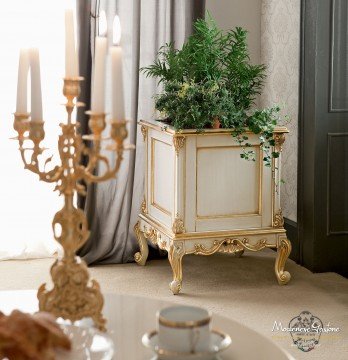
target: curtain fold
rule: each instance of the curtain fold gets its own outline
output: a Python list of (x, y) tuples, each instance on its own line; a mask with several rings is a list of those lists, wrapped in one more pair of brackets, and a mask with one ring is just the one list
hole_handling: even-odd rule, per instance
[[(91, 32), (95, 27), (96, 20), (95, 11), (96, 4), (93, 4), (95, 9), (92, 9), (92, 0), (78, 1), (76, 3), (77, 25), (77, 35), (79, 46), (78, 53), (79, 51), (79, 74), (85, 79), (80, 83), (81, 91), (78, 101), (85, 104), (85, 106), (77, 108), (77, 120), (80, 124), (79, 131), (83, 134), (89, 134), (88, 121), (88, 117), (85, 113), (86, 109), (90, 109), (91, 97), (91, 90), (92, 63), (91, 40)], [(80, 208), (85, 208), (85, 197), (79, 195), (77, 201)], [(84, 156), (81, 163), (86, 164), (87, 160)]]
[[(86, 244), (80, 249), (79, 254), (89, 264), (125, 263), (133, 260), (133, 256), (138, 247), (133, 230), (139, 214), (144, 191), (144, 143), (137, 125), (137, 120), (153, 118), (155, 113), (153, 96), (157, 90), (156, 80), (147, 78), (139, 72), (139, 68), (148, 65), (154, 61), (159, 47), (170, 41), (174, 41), (177, 47), (181, 47), (186, 38), (192, 33), (194, 20), (205, 15), (205, 0), (199, 0), (94, 0), (88, 1), (90, 9), (82, 9), (86, 1), (80, 0), (79, 17), (88, 17), (79, 23), (88, 25), (92, 8), (98, 13), (102, 10), (106, 11), (110, 35), (112, 31), (112, 21), (116, 12), (120, 17), (122, 29), (122, 37), (121, 44), (124, 56), (123, 60), (124, 90), (126, 106), (126, 117), (130, 120), (128, 141), (136, 145), (135, 151), (127, 151), (116, 179), (89, 187), (85, 208), (88, 218), (91, 234)], [(88, 71), (88, 58), (93, 50), (93, 41), (96, 27), (91, 22), (89, 39), (86, 29), (80, 29), (80, 39), (81, 71)], [(87, 118), (79, 112), (78, 119), (82, 125), (82, 130), (87, 131)], [(85, 102), (90, 98), (90, 85), (87, 91), (82, 94)], [(110, 84), (107, 80), (107, 95), (111, 97)], [(112, 99), (108, 97), (107, 102), (107, 113), (110, 108)], [(114, 161), (114, 153), (106, 154), (110, 161)], [(90, 45), (89, 55), (86, 51), (86, 42)], [(110, 75), (110, 69), (108, 65), (106, 74)], [(91, 82), (86, 82), (87, 87)]]

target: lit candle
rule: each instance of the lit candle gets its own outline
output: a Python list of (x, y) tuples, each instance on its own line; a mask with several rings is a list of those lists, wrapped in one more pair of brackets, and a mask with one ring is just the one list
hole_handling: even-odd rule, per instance
[(106, 13), (103, 9), (100, 13), (99, 17), (98, 30), (98, 36), (104, 37), (107, 36), (107, 20)]
[(40, 63), (39, 50), (36, 48), (32, 48), (30, 51), (30, 55), (31, 77), (31, 121), (43, 121), (42, 106), (41, 80), (40, 69)]
[(107, 43), (107, 39), (104, 37), (97, 37), (95, 43), (95, 54), (94, 67), (93, 78), (92, 99), (92, 103), (91, 110), (94, 112), (100, 113), (104, 112), (105, 98), (105, 71), (106, 65)]
[(123, 54), (121, 46), (119, 45), (121, 37), (121, 27), (119, 17), (116, 15), (114, 19), (113, 26), (113, 42), (116, 46), (111, 47), (110, 51), (111, 53), (112, 75), (112, 120), (125, 120), (125, 108), (124, 104), (123, 81), (122, 67), (123, 59)]
[(29, 53), (27, 49), (21, 49), (20, 52), (18, 72), (17, 94), (17, 98), (16, 113), (27, 113), (27, 87), (29, 67), (30, 63), (29, 62)]
[(75, 43), (75, 33), (74, 18), (74, 14), (72, 9), (67, 9), (65, 12), (65, 78), (74, 77), (78, 77), (78, 58)]

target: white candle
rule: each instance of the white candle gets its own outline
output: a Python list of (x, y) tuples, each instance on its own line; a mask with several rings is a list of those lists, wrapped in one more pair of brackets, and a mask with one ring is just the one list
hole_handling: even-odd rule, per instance
[(78, 77), (78, 58), (75, 43), (75, 33), (74, 18), (74, 14), (72, 9), (67, 9), (65, 12), (65, 77), (69, 78), (70, 77)]
[(124, 92), (123, 85), (123, 76), (122, 72), (123, 56), (123, 52), (121, 46), (119, 46), (121, 35), (121, 28), (119, 18), (116, 14), (113, 25), (113, 41), (116, 46), (113, 46), (110, 50), (111, 54), (112, 74), (112, 120), (125, 120)]
[(36, 48), (32, 48), (30, 51), (31, 78), (31, 120), (36, 121), (43, 121), (42, 106), (41, 80), (40, 69), (40, 63), (39, 50)]
[(27, 49), (21, 49), (20, 52), (18, 72), (17, 94), (17, 98), (16, 113), (28, 113), (27, 106), (27, 91), (28, 75), (30, 63), (29, 57), (29, 53)]
[(107, 43), (107, 39), (104, 37), (97, 37), (95, 43), (95, 55), (94, 66), (93, 79), (92, 98), (92, 102), (91, 111), (99, 113), (104, 112), (105, 98), (105, 71), (106, 65)]

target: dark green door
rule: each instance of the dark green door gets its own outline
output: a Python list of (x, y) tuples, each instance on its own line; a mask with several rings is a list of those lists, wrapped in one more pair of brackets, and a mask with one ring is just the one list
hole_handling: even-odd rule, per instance
[(348, 0), (304, 0), (302, 6), (301, 82), (300, 136), (299, 167), (299, 214), (298, 218), (300, 246), (300, 262), (315, 272), (334, 271), (348, 276)]

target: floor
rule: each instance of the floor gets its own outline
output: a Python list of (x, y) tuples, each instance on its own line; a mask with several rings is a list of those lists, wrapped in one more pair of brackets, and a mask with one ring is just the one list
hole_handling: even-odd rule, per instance
[[(171, 279), (171, 271), (167, 260), (155, 260), (148, 262), (144, 268), (134, 264), (99, 266), (90, 268), (93, 277), (99, 281), (104, 292), (138, 295), (152, 297), (177, 303), (188, 303), (203, 306), (226, 317), (230, 317), (251, 327), (277, 342), (297, 359), (348, 360), (348, 280), (334, 273), (314, 274), (290, 260), (287, 264), (287, 269), (292, 275), (292, 279), (287, 286), (278, 286), (273, 271), (275, 254), (271, 249), (258, 253), (245, 253), (241, 259), (222, 254), (207, 257), (199, 256), (185, 256), (184, 261), (184, 283), (181, 295), (173, 296), (168, 289), (168, 284)], [(292, 340), (289, 333), (271, 332), (275, 321), (282, 322), (283, 327), (288, 327), (289, 321), (305, 309), (321, 319), (324, 325), (330, 323), (330, 327), (339, 327), (340, 331), (335, 334), (322, 334), (318, 346), (310, 352), (305, 353), (292, 346)], [(6, 261), (0, 262), (0, 290), (35, 289), (43, 282), (49, 282), (49, 269), (52, 259), (39, 259), (37, 260)]]

